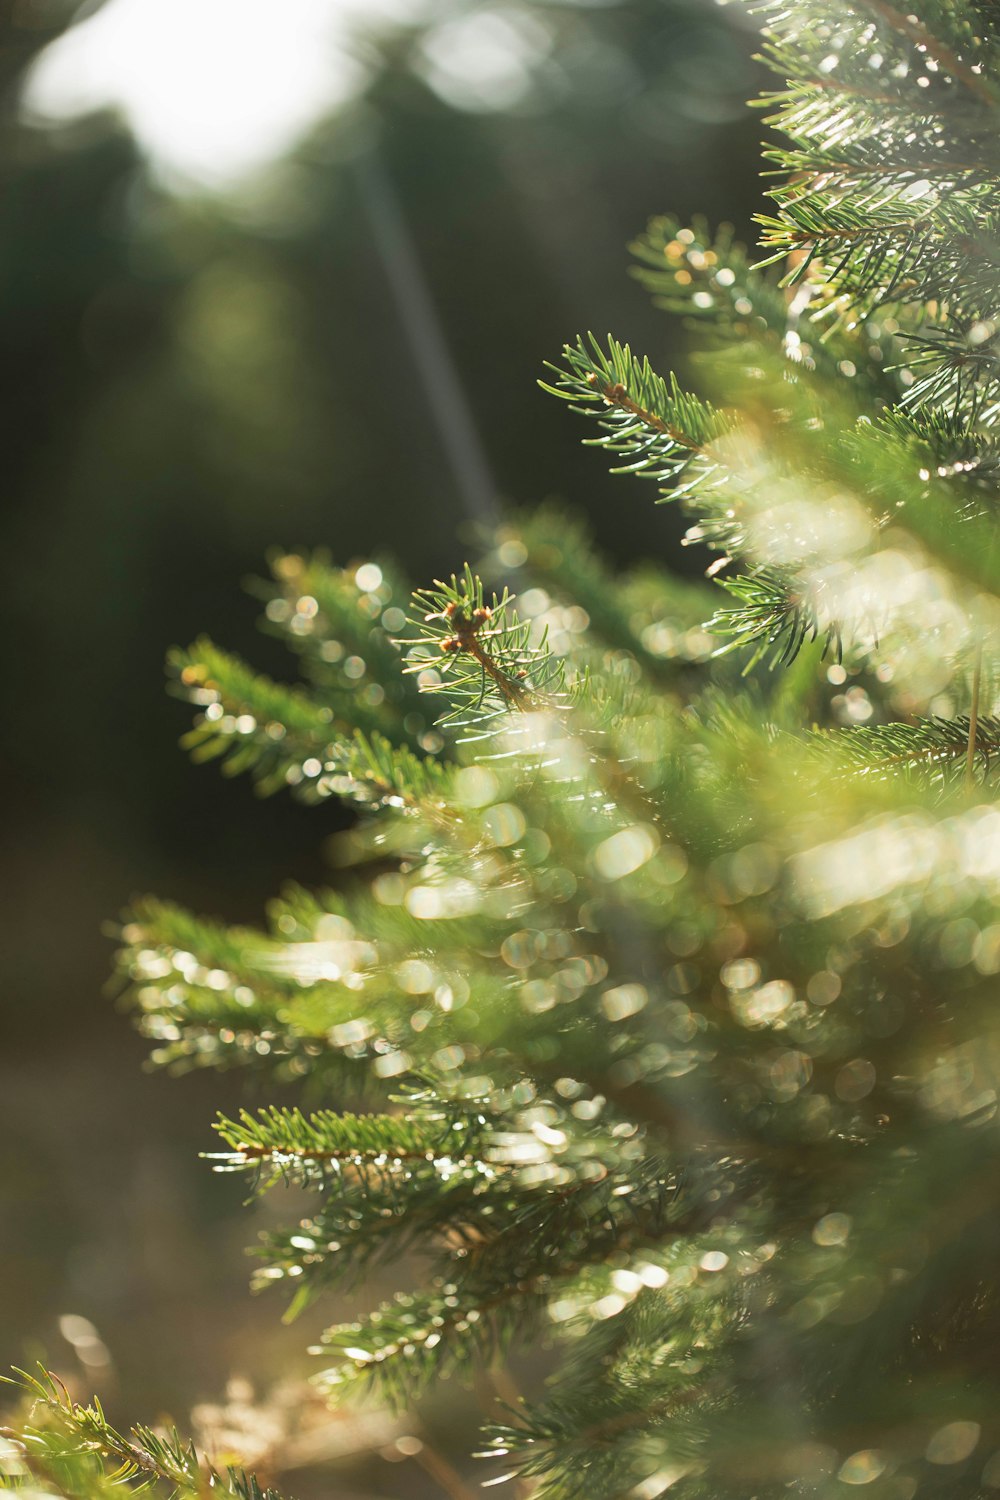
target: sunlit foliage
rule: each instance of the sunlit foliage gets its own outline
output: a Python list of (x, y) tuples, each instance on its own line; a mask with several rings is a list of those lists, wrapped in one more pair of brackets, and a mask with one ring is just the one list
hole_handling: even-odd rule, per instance
[(1000, 1072), (1000, 818), (993, 799), (997, 749), (995, 486), (995, 223), (1000, 44), (992, 8), (927, 4), (920, 14), (803, 0), (764, 9), (771, 60), (789, 82), (771, 107), (790, 141), (765, 238), (781, 265), (757, 270), (728, 237), (658, 219), (638, 245), (641, 277), (663, 304), (711, 326), (702, 397), (613, 339), (578, 339), (547, 384), (592, 422), (593, 442), (694, 514), (691, 538), (714, 548), (715, 599), (656, 570), (614, 579), (575, 526), (549, 511), (507, 524), (485, 541), (481, 577), (471, 567), (412, 596), (381, 562), (340, 570), (320, 558), (278, 558), (264, 613), (302, 658), (304, 686), (281, 688), (205, 642), (172, 658), (176, 684), (196, 709), (191, 749), (311, 798), (349, 796), (360, 816), (334, 850), (342, 871), (334, 891), (284, 893), (263, 932), (223, 928), (156, 901), (139, 903), (124, 925), (121, 976), (157, 1062), (171, 1067), (246, 1066), (308, 1090), (307, 1104), (219, 1120), (218, 1168), (313, 1191), (315, 1207), (261, 1244), (257, 1283), (288, 1289), (293, 1310), (395, 1262), (397, 1295), (320, 1340), (321, 1386), (339, 1401), (369, 1390), (404, 1408), (437, 1382), (526, 1349), (544, 1352), (550, 1381), (482, 1439), (491, 1479), (517, 1474), (550, 1500), (834, 1496), (861, 1485), (877, 1500), (1000, 1489), (995, 1253), (1000, 1207), (993, 1185)]

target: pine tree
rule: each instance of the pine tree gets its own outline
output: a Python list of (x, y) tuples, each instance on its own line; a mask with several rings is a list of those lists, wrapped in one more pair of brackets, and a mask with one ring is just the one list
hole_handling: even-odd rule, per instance
[[(767, 0), (764, 53), (783, 85), (763, 102), (786, 144), (767, 148), (777, 176), (760, 265), (724, 234), (656, 219), (635, 247), (639, 275), (659, 305), (700, 325), (699, 395), (614, 339), (578, 338), (546, 383), (592, 423), (590, 441), (692, 514), (689, 539), (713, 550), (712, 585), (682, 583), (654, 567), (614, 577), (567, 517), (541, 510), (501, 528), (482, 563), (413, 596), (385, 560), (340, 570), (321, 557), (276, 556), (264, 616), (301, 659), (303, 686), (272, 683), (206, 641), (170, 660), (176, 689), (196, 707), (191, 753), (313, 801), (340, 796), (357, 805), (336, 890), (285, 892), (264, 931), (225, 928), (153, 899), (128, 915), (120, 973), (159, 1065), (240, 1068), (304, 1086), (304, 1104), (219, 1119), (218, 1168), (313, 1191), (313, 1211), (262, 1245), (258, 1282), (289, 1287), (294, 1310), (391, 1262), (401, 1290), (375, 1313), (324, 1335), (322, 1385), (337, 1402), (369, 1390), (406, 1407), (433, 1383), (529, 1348), (549, 1374), (481, 1438), (485, 1477), (520, 1476), (523, 1493), (559, 1500), (729, 1500), (785, 1495), (976, 1496), (1000, 1489), (997, 1113), (1000, 1078), (1000, 823), (992, 782), (1000, 735), (995, 617), (1000, 221), (1000, 17), (990, 0), (923, 0), (905, 13), (883, 0)], [(127, 1440), (44, 1382), (5, 1461), (11, 1485), (102, 1500), (112, 1472), (184, 1496), (202, 1484), (188, 1449), (140, 1429)]]

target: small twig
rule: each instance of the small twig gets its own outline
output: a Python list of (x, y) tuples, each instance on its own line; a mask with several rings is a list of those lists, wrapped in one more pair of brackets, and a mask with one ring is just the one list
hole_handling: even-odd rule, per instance
[(483, 675), (484, 695), (487, 677), (492, 680), (509, 707), (525, 710), (535, 706), (533, 695), (518, 682), (505, 674), (483, 646), (479, 638), (480, 631), (492, 615), (492, 611), (484, 607), (473, 611), (471, 615), (452, 603), (443, 614), (451, 623), (455, 634), (441, 642), (441, 650), (445, 652), (460, 651), (470, 655), (478, 664)]
[(601, 382), (595, 371), (586, 377), (589, 384), (597, 387), (606, 403), (634, 416), (641, 422), (666, 436), (677, 445), (695, 452), (701, 452), (700, 445), (674, 426), (666, 422), (656, 414), (643, 407), (630, 396), (625, 386), (621, 382), (612, 384)]
[(410, 1455), (417, 1464), (440, 1485), (443, 1492), (449, 1496), (451, 1500), (476, 1500), (474, 1493), (466, 1484), (456, 1469), (438, 1451), (422, 1440), (420, 1447)]
[(495, 1391), (496, 1398), (514, 1411), (525, 1408), (524, 1398), (506, 1365), (501, 1361), (488, 1367), (486, 1374)]

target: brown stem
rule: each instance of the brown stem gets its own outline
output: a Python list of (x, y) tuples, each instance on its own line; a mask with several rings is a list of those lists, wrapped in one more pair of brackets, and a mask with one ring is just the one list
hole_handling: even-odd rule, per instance
[(493, 613), (487, 608), (478, 609), (470, 616), (455, 604), (450, 604), (441, 617), (450, 621), (454, 634), (440, 644), (443, 652), (462, 652), (472, 657), (496, 686), (509, 707), (521, 710), (539, 706), (530, 691), (503, 671), (484, 648), (479, 639), (479, 631)]
[(501, 694), (510, 706), (520, 710), (526, 710), (533, 706), (534, 701), (530, 692), (513, 679), (509, 677), (500, 669), (480, 643), (474, 626), (470, 623), (458, 625), (455, 630), (455, 638), (459, 643), (461, 649), (473, 657), (498, 688)]
[(444, 1456), (424, 1441), (421, 1445), (411, 1456), (418, 1465), (439, 1484), (443, 1492), (449, 1496), (451, 1500), (476, 1500), (474, 1493), (465, 1483), (459, 1473)]
[[(845, 779), (852, 779), (860, 772), (869, 775), (901, 766), (906, 766), (921, 763), (932, 766), (955, 761), (960, 753), (958, 743), (948, 747), (942, 748), (932, 747), (920, 748), (910, 752), (901, 752), (880, 757), (877, 761), (866, 762), (862, 765), (848, 765), (842, 773)], [(982, 726), (977, 718), (974, 732), (970, 724), (970, 738)], [(966, 764), (968, 768), (968, 740), (965, 752)]]
[(859, 242), (876, 235), (889, 238), (905, 238), (916, 232), (923, 220), (906, 224), (871, 226), (853, 229), (824, 228), (818, 231), (783, 228), (762, 236), (761, 245), (766, 246), (782, 243), (812, 244), (820, 240), (835, 242)]
[(504, 1363), (498, 1362), (487, 1369), (487, 1377), (494, 1387), (496, 1398), (514, 1411), (524, 1407), (524, 1399), (518, 1387)]
[(691, 439), (684, 433), (638, 403), (629, 395), (625, 386), (620, 383), (606, 385), (599, 383), (596, 374), (590, 382), (598, 386), (600, 393), (606, 402), (637, 417), (644, 424), (669, 437), (673, 442), (694, 452), (700, 451), (700, 445)]
[(811, 168), (801, 182), (808, 186), (828, 178), (833, 174), (853, 178), (881, 177), (899, 175), (904, 171), (927, 177), (938, 176), (949, 178), (965, 174), (992, 174), (992, 170), (983, 162), (965, 162), (942, 160), (909, 163), (905, 167), (893, 162), (858, 164), (842, 161), (832, 161), (820, 168)]

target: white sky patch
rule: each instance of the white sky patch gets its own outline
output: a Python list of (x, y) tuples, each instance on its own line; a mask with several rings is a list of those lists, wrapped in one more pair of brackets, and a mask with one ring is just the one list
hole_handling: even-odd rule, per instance
[(25, 118), (36, 124), (61, 123), (100, 108), (119, 108), (154, 165), (170, 178), (223, 189), (280, 157), (319, 117), (350, 95), (364, 75), (348, 44), (351, 31), (360, 20), (405, 19), (425, 9), (420, 0), (108, 0), (102, 8), (49, 45), (30, 69), (22, 95)]

